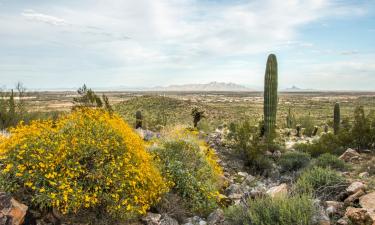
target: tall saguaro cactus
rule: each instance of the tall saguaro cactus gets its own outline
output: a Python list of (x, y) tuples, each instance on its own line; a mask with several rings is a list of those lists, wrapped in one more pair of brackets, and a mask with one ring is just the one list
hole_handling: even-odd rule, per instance
[(334, 125), (333, 123), (334, 133), (335, 135), (338, 134), (340, 127), (340, 104), (337, 102), (336, 101), (334, 108)]
[(268, 56), (265, 74), (264, 95), (264, 121), (265, 135), (268, 140), (272, 141), (275, 136), (277, 105), (278, 98), (277, 96), (278, 80), (278, 76), (277, 61), (276, 57), (273, 53)]
[(142, 123), (143, 119), (142, 112), (138, 110), (135, 115), (136, 117), (136, 123), (135, 127), (136, 129), (141, 128), (142, 128)]

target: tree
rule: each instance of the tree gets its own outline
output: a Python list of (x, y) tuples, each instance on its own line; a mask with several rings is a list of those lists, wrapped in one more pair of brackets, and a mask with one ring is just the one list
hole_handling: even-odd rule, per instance
[(77, 90), (77, 92), (79, 95), (79, 97), (74, 97), (73, 100), (73, 105), (74, 103), (73, 109), (85, 107), (92, 108), (103, 108), (109, 112), (113, 112), (113, 110), (106, 95), (102, 94), (102, 98), (101, 98), (90, 88), (86, 88), (88, 87), (84, 84), (82, 87)]
[(205, 117), (204, 115), (204, 111), (200, 110), (198, 107), (194, 107), (192, 110), (191, 114), (193, 118), (193, 119), (194, 128), (196, 128), (200, 120)]

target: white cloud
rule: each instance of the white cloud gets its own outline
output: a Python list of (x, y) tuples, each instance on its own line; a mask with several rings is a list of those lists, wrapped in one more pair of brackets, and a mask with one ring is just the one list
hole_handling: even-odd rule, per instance
[(41, 13), (39, 13), (29, 9), (30, 10), (24, 10), (26, 11), (22, 12), (22, 16), (23, 16), (29, 20), (33, 21), (40, 22), (52, 25), (59, 26), (66, 26), (67, 24), (65, 20), (64, 19), (49, 15)]
[[(259, 81), (263, 73), (264, 59), (259, 59), (251, 64), (242, 63), (271, 52), (292, 51), (307, 52), (318, 51), (322, 54), (353, 55), (359, 51), (319, 50), (314, 42), (301, 40), (300, 29), (309, 23), (329, 24), (329, 18), (365, 15), (366, 11), (361, 5), (345, 4), (335, 0), (286, 0), (240, 1), (236, 3), (192, 0), (140, 0), (134, 1), (126, 0), (90, 1), (92, 0), (68, 1), (50, 4), (21, 5), (17, 15), (5, 12), (0, 21), (0, 39), (4, 45), (16, 48), (24, 48), (24, 55), (13, 61), (24, 62), (31, 68), (39, 68), (41, 73), (50, 73), (54, 69), (66, 72), (65, 68), (79, 69), (83, 73), (104, 74), (108, 75), (115, 71), (117, 77), (127, 74), (144, 74), (141, 76), (156, 76), (155, 82), (167, 82), (172, 77), (183, 80), (194, 77), (198, 79), (223, 81), (229, 79), (239, 82), (245, 82), (249, 74), (256, 77), (251, 77), (248, 82)], [(27, 52), (31, 46), (41, 50), (37, 52)], [(185, 78), (174, 77), (174, 74), (184, 74)], [(48, 69), (42, 71), (47, 63)], [(35, 59), (29, 59), (31, 54)]]

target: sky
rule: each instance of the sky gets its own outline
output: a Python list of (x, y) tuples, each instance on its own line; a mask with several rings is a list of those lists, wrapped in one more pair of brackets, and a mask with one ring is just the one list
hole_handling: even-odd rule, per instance
[(263, 88), (265, 66), (268, 54), (273, 53), (277, 55), (279, 71), (279, 88), (285, 88), (295, 85), (301, 88), (325, 90), (375, 90), (375, 0), (135, 0), (67, 0), (61, 1), (39, 0), (0, 0), (0, 87), (10, 88), (20, 80), (28, 89), (73, 88), (86, 84), (91, 87), (148, 87), (190, 83), (231, 82), (254, 88)]

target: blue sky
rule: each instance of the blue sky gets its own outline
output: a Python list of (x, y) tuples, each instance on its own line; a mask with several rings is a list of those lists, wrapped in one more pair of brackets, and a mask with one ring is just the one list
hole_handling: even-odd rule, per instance
[(11, 88), (19, 80), (31, 89), (42, 88), (75, 88), (85, 83), (92, 87), (112, 87), (117, 86), (140, 87), (188, 83), (231, 82), (262, 89), (266, 58), (269, 53), (276, 53), (279, 63), (279, 82), (281, 89), (294, 85), (304, 88), (331, 90), (375, 90), (375, 0), (261, 0), (257, 1), (233, 0), (109, 0), (105, 1), (83, 0), (48, 1), (44, 0), (0, 0), (0, 86)]

